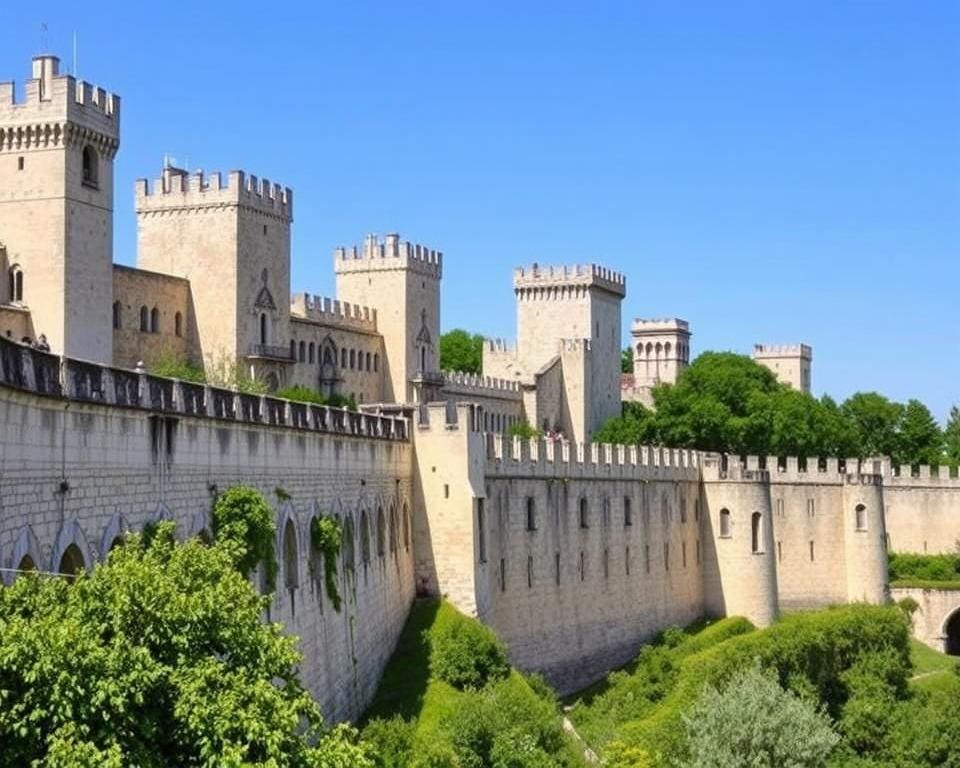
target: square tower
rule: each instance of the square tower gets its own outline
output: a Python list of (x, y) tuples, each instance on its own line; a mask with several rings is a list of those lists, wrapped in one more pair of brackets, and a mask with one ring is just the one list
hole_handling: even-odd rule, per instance
[(621, 303), (626, 293), (626, 280), (622, 274), (595, 264), (549, 267), (534, 266), (514, 271), (514, 288), (517, 304), (517, 355), (519, 366), (529, 377), (559, 356), (563, 362), (565, 399), (574, 440), (587, 440), (607, 419), (621, 414), (620, 381)]
[(384, 397), (388, 402), (407, 403), (435, 399), (433, 394), (442, 384), (439, 355), (440, 319), (440, 283), (442, 276), (442, 253), (426, 247), (401, 240), (399, 234), (387, 234), (382, 242), (376, 235), (367, 235), (362, 247), (336, 248), (334, 262), (337, 296), (339, 300), (370, 307), (376, 310), (383, 341), (386, 361)]
[(287, 367), (292, 361), (290, 350), (290, 229), (293, 206), (292, 191), (240, 171), (230, 171), (225, 183), (220, 173), (188, 172), (168, 165), (152, 187), (143, 179), (136, 182), (136, 208), (138, 227), (138, 266), (143, 269), (186, 278), (190, 283), (200, 354), (207, 365), (225, 359), (248, 363), (256, 375), (273, 388), (285, 385)]
[(45, 334), (54, 352), (108, 364), (112, 356), (112, 276), (113, 162), (119, 146), (120, 98), (59, 72), (59, 58), (46, 54), (33, 59), (32, 78), (26, 82), (24, 101), (16, 101), (14, 82), (0, 83), (0, 240), (6, 253), (5, 276), (0, 283), (0, 301), (28, 306), (36, 334)]
[(766, 367), (774, 373), (778, 381), (807, 394), (811, 391), (812, 355), (812, 347), (803, 343), (790, 345), (771, 345), (755, 344), (752, 357), (757, 362)]
[(662, 383), (674, 384), (682, 371), (689, 365), (690, 358), (689, 342), (691, 335), (688, 321), (677, 318), (664, 319), (635, 319), (631, 328), (634, 365), (634, 385), (638, 387), (651, 388)]

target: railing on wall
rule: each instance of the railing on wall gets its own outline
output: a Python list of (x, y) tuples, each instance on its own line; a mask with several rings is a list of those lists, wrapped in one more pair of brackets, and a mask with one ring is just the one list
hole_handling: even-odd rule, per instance
[(294, 402), (272, 397), (239, 392), (207, 385), (154, 376), (143, 372), (125, 370), (46, 353), (0, 336), (0, 385), (44, 396), (166, 413), (361, 437), (402, 441), (409, 440), (408, 420), (401, 416), (354, 412), (325, 406)]

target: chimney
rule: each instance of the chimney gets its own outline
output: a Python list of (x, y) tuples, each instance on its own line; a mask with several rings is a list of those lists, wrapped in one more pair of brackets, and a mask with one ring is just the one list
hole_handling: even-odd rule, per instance
[(42, 55), (33, 58), (32, 63), (32, 74), (34, 79), (39, 81), (39, 92), (41, 100), (49, 100), (51, 97), (53, 78), (59, 75), (59, 58), (52, 55)]

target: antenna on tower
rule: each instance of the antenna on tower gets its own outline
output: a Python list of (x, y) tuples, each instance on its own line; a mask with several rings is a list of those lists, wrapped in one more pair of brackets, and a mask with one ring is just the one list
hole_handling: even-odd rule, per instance
[(78, 49), (77, 34), (75, 30), (73, 33), (72, 48), (72, 73), (75, 79), (79, 80), (78, 67)]

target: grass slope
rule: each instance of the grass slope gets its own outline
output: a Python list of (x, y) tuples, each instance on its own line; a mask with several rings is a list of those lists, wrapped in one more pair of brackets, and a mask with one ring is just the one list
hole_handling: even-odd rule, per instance
[[(401, 718), (413, 727), (411, 750), (413, 756), (446, 751), (453, 748), (453, 734), (447, 724), (467, 707), (476, 705), (478, 693), (460, 690), (431, 674), (431, 640), (451, 625), (477, 621), (460, 614), (449, 602), (433, 599), (416, 601), (391, 659), (387, 666), (373, 701), (364, 716), (365, 723)], [(560, 730), (560, 715), (554, 700), (542, 690), (535, 690), (528, 679), (512, 669), (508, 677), (485, 692), (520, 710), (516, 720), (535, 730), (555, 730), (562, 747), (554, 756), (556, 766), (584, 766), (582, 754), (574, 741)], [(545, 688), (541, 682), (536, 688)]]

